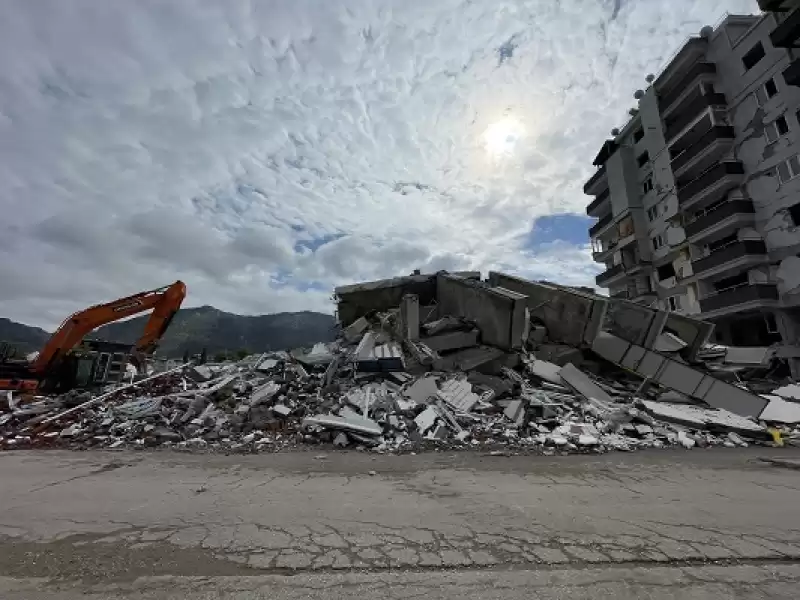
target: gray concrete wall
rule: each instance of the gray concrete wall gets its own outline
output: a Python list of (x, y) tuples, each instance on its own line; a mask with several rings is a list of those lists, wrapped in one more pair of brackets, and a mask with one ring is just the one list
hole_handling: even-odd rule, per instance
[(449, 315), (461, 316), (473, 320), (480, 330), (482, 343), (504, 349), (520, 348), (522, 344), (526, 298), (520, 294), (493, 289), (487, 283), (459, 277), (451, 274), (439, 273), (436, 280), (440, 316)]
[(604, 329), (626, 340), (639, 345), (645, 345), (656, 315), (656, 310), (635, 303), (623, 300), (612, 300), (609, 304), (604, 325)]
[[(337, 307), (338, 318), (341, 326), (345, 327), (360, 317), (372, 311), (384, 311), (399, 307), (403, 296), (407, 294), (417, 295), (421, 305), (435, 304), (437, 295), (436, 274), (422, 274), (406, 276), (342, 286), (335, 288), (335, 294), (338, 298)], [(462, 276), (474, 279), (480, 279), (480, 272), (470, 272), (458, 272)]]
[(601, 327), (608, 303), (608, 298), (535, 282), (499, 272), (489, 272), (489, 285), (498, 286), (524, 294), (527, 298), (527, 306), (531, 313), (531, 317), (540, 319), (547, 327), (549, 339), (553, 342), (578, 346), (591, 342)]
[(682, 353), (687, 360), (693, 360), (699, 350), (710, 338), (714, 331), (715, 326), (713, 323), (688, 317), (672, 312), (668, 313), (666, 324), (665, 323), (664, 329), (674, 333), (689, 345)]

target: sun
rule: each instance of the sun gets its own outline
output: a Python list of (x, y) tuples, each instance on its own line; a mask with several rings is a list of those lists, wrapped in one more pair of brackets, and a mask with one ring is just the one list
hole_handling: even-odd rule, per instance
[(512, 155), (519, 140), (524, 134), (524, 129), (522, 125), (518, 120), (511, 118), (505, 118), (490, 125), (483, 134), (483, 138), (487, 153), (494, 158)]

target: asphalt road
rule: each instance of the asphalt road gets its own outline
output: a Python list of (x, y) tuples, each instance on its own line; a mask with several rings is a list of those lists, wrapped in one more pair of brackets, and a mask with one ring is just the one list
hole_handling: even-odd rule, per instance
[(800, 471), (765, 462), (760, 458), (800, 459), (798, 450), (717, 449), (560, 457), (494, 457), (475, 454), (432, 454), (399, 457), (337, 452), (318, 455), (307, 452), (252, 456), (223, 456), (140, 453), (9, 452), (0, 454), (0, 595), (4, 600), (42, 599), (337, 598), (371, 595), (387, 598), (614, 598), (618, 600), (646, 598), (796, 598), (800, 574)]

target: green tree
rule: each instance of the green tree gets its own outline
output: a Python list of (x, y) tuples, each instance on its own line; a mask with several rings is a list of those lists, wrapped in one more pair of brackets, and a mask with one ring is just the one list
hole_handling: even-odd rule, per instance
[(216, 362), (223, 362), (228, 359), (227, 358), (227, 353), (225, 352), (220, 352), (216, 354), (215, 353), (214, 360)]
[(239, 349), (236, 353), (236, 358), (240, 360), (248, 356), (251, 353), (246, 349)]

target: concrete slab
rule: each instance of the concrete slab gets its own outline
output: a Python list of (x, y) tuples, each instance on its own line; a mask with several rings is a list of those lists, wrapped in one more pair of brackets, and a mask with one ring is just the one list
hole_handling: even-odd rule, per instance
[(466, 379), (450, 379), (441, 383), (439, 391), (439, 396), (451, 407), (456, 410), (463, 412), (469, 412), (472, 408), (479, 400), (479, 396), (472, 391), (472, 386)]
[(563, 381), (560, 376), (561, 366), (542, 360), (535, 359), (526, 363), (531, 373), (544, 380), (557, 384), (563, 384)]
[(594, 399), (604, 403), (612, 403), (615, 401), (585, 374), (572, 364), (568, 364), (561, 368), (559, 374), (564, 383), (565, 383), (578, 394), (587, 399)]
[(369, 322), (365, 317), (360, 317), (343, 329), (343, 333), (344, 337), (348, 342), (353, 343), (359, 341), (366, 330), (369, 326)]
[(433, 361), (433, 369), (441, 371), (452, 371), (456, 370), (467, 371), (474, 369), (491, 362), (505, 355), (504, 351), (494, 347), (486, 346), (479, 346), (455, 352), (445, 357), (439, 357)]
[(800, 403), (788, 401), (776, 395), (762, 395), (770, 401), (758, 417), (762, 421), (792, 424), (800, 423)]
[(470, 331), (450, 331), (431, 336), (424, 337), (421, 341), (434, 351), (439, 352), (443, 352), (476, 346), (478, 345), (480, 333), (476, 328)]
[(382, 430), (379, 424), (374, 421), (365, 418), (349, 417), (348, 418), (327, 414), (321, 414), (305, 418), (303, 422), (303, 426), (308, 426), (315, 425), (330, 429), (350, 431), (367, 435), (378, 436), (382, 434)]
[(437, 277), (437, 295), (440, 313), (463, 317), (475, 322), (481, 333), (482, 343), (508, 350), (522, 347), (525, 328), (525, 316), (526, 300), (525, 296), (514, 291), (501, 288), (493, 288), (483, 282), (467, 279), (441, 272)]
[(419, 404), (428, 404), (431, 398), (435, 398), (438, 394), (439, 390), (435, 377), (429, 376), (420, 378), (405, 390), (403, 391), (403, 395)]
[(403, 296), (400, 306), (400, 330), (401, 339), (418, 340), (420, 335), (420, 306), (418, 296), (411, 294), (407, 294)]

